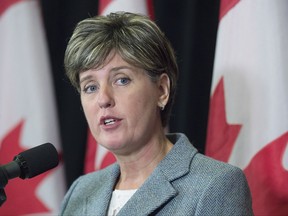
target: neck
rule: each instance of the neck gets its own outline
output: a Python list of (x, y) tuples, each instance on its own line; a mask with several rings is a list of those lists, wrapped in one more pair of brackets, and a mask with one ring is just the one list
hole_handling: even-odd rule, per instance
[(156, 139), (143, 147), (140, 151), (132, 155), (123, 157), (116, 156), (120, 167), (121, 174), (117, 184), (116, 189), (128, 190), (126, 189), (135, 189), (139, 188), (150, 175), (161, 161), (171, 149), (173, 145), (164, 135), (157, 139)]

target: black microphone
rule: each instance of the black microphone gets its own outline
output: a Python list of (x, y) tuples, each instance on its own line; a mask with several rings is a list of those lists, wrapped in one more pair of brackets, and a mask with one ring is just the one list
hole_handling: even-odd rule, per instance
[(50, 143), (46, 143), (41, 145), (40, 145), (22, 152), (15, 156), (12, 162), (9, 163), (0, 167), (0, 177), (2, 178), (11, 179), (17, 177), (19, 177), (23, 179), (27, 178), (31, 178), (49, 170), (57, 166), (59, 162), (58, 154), (56, 148)]
[(0, 207), (6, 200), (6, 196), (4, 188), (8, 182), (8, 180), (14, 178), (19, 177), (23, 179), (31, 178), (47, 171), (55, 167), (59, 164), (59, 159), (57, 151), (55, 147), (50, 143), (47, 143), (40, 145), (20, 153), (14, 157), (13, 161), (7, 164), (0, 167)]

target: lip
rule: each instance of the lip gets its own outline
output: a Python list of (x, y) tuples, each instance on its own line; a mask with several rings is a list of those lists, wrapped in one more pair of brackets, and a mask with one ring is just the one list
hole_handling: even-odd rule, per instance
[[(100, 120), (99, 124), (102, 129), (107, 130), (115, 129), (120, 126), (122, 119), (120, 118), (118, 118), (114, 116), (102, 116), (100, 119)], [(113, 119), (115, 122), (112, 124), (105, 125), (104, 121), (108, 119)]]

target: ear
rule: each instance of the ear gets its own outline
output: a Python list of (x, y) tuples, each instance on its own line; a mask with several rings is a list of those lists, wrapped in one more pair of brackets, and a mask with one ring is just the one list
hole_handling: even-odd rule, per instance
[(162, 73), (164, 74), (161, 74), (158, 81), (159, 97), (158, 102), (158, 106), (163, 110), (168, 102), (169, 98), (170, 90), (170, 80), (167, 74), (166, 73)]

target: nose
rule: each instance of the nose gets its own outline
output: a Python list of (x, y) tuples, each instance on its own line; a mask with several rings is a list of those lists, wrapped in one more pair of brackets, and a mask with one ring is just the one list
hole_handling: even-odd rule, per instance
[(113, 93), (111, 89), (107, 86), (103, 86), (101, 87), (100, 88), (98, 94), (98, 101), (97, 101), (100, 108), (107, 108), (112, 107), (116, 104), (114, 104)]

